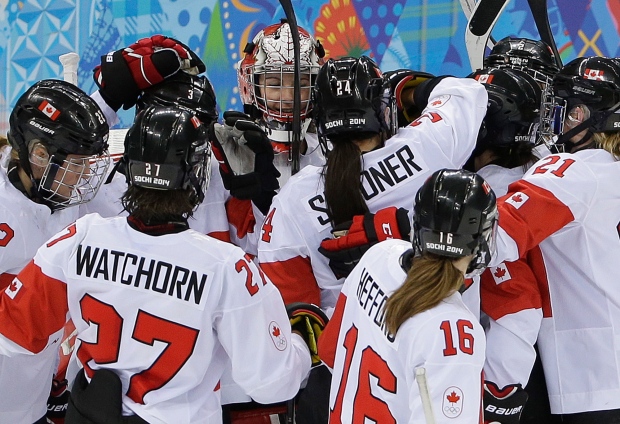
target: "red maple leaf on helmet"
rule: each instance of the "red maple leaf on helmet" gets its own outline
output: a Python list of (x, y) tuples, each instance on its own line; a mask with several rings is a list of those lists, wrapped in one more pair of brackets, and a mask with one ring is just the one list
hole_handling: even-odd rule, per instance
[(447, 400), (451, 403), (455, 403), (459, 401), (460, 400), (460, 396), (459, 396), (453, 391), (447, 396)]
[(515, 202), (520, 202), (522, 201), (522, 197), (521, 194), (516, 194), (512, 196), (511, 199), (512, 200)]
[(506, 270), (498, 267), (497, 269), (496, 267), (496, 272), (494, 273), (495, 277), (499, 278), (503, 278), (505, 276), (506, 272)]
[(279, 336), (281, 333), (279, 328), (274, 326), (272, 333), (274, 337), (279, 337)]

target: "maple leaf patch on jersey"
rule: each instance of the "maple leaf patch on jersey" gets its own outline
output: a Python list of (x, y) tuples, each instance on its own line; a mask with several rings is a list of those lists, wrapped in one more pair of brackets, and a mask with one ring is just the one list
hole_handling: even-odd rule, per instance
[(429, 103), (429, 105), (433, 107), (438, 108), (442, 106), (449, 100), (451, 96), (449, 95), (439, 95), (441, 96), (434, 97)]
[(442, 404), (442, 411), (445, 416), (449, 418), (455, 418), (459, 416), (462, 412), (463, 404), (463, 393), (461, 389), (454, 386), (452, 386), (447, 388), (444, 392)]
[(505, 199), (505, 203), (509, 204), (518, 209), (525, 204), (529, 198), (529, 196), (524, 193), (520, 192), (517, 192)]
[(5, 294), (12, 299), (15, 299), (18, 293), (21, 289), (23, 285), (21, 281), (16, 278), (14, 278), (12, 282), (9, 284), (5, 290)]
[(273, 321), (269, 325), (269, 334), (276, 348), (280, 351), (286, 350), (287, 345), (287, 340), (283, 333), (280, 325)]
[(491, 268), (491, 272), (493, 277), (496, 284), (500, 284), (506, 281), (511, 279), (511, 276), (505, 264), (506, 263), (502, 263), (496, 267)]

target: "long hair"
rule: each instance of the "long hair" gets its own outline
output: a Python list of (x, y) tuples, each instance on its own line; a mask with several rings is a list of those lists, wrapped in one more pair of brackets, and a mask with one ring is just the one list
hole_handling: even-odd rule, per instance
[(366, 213), (368, 209), (361, 191), (362, 156), (359, 148), (348, 138), (336, 139), (332, 138), (333, 149), (329, 153), (322, 172), (324, 180), (324, 187), (325, 199), (330, 218), (334, 226), (350, 220), (355, 216)]
[(463, 283), (464, 276), (453, 264), (454, 258), (425, 253), (420, 257), (415, 257), (404, 282), (387, 300), (385, 308), (385, 320), (387, 328), (390, 334), (395, 334), (402, 324), (409, 318), (434, 307), (451, 294), (459, 289)]
[(598, 133), (594, 133), (593, 136), (594, 142), (603, 149), (607, 151), (613, 155), (616, 160), (620, 160), (620, 132), (602, 132)]
[(180, 190), (160, 190), (141, 187), (130, 185), (121, 198), (121, 202), (124, 208), (129, 214), (145, 223), (156, 222), (164, 222), (192, 216), (196, 204), (194, 190), (191, 188)]

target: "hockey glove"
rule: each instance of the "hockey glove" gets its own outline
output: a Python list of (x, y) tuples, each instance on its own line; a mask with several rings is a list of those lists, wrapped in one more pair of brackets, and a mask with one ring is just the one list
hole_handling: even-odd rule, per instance
[(318, 251), (329, 259), (329, 265), (337, 278), (343, 278), (349, 275), (362, 256), (370, 247), (379, 242), (388, 239), (398, 239), (409, 240), (411, 226), (406, 209), (401, 208), (389, 207), (380, 210), (374, 214), (370, 213), (355, 216), (352, 222), (343, 224), (335, 227), (331, 232), (336, 238), (323, 240)]
[(413, 92), (415, 87), (427, 80), (434, 77), (434, 75), (424, 72), (405, 69), (397, 69), (399, 70), (389, 71), (384, 73), (384, 82), (390, 86), (390, 91), (395, 99), (398, 112), (398, 120), (399, 126), (405, 126), (419, 116), (422, 109), (416, 108), (413, 99)]
[(272, 145), (263, 129), (253, 121), (249, 116), (239, 112), (227, 111), (224, 115), (224, 124), (214, 123), (210, 128), (210, 136), (213, 151), (219, 163), (220, 172), (225, 188), (230, 191), (232, 196), (242, 200), (251, 199), (263, 214), (267, 213), (274, 195), (279, 187), (277, 178), (281, 175), (273, 163), (274, 155)]
[(324, 312), (317, 306), (309, 303), (296, 302), (290, 304), (286, 307), (293, 332), (300, 334), (307, 344), (311, 354), (312, 360), (312, 366), (320, 365), (321, 361), (318, 355), (317, 343), (318, 339), (328, 322), (328, 319)]
[(484, 409), (484, 418), (485, 424), (518, 424), (520, 421), (520, 417), (529, 395), (522, 389), (520, 384), (509, 385), (500, 390), (495, 383), (488, 381), (484, 381), (484, 395), (483, 399)]
[(134, 106), (140, 91), (161, 82), (181, 69), (195, 75), (203, 72), (207, 69), (201, 59), (184, 44), (174, 39), (159, 35), (155, 35), (149, 38), (144, 38), (129, 46), (101, 57), (101, 64), (94, 68), (94, 78), (102, 97), (111, 108), (117, 111), (121, 107), (128, 109)]
[(54, 379), (52, 383), (52, 388), (49, 398), (48, 396), (46, 418), (54, 424), (63, 424), (68, 405), (70, 393), (67, 389), (68, 383), (66, 379), (61, 381)]

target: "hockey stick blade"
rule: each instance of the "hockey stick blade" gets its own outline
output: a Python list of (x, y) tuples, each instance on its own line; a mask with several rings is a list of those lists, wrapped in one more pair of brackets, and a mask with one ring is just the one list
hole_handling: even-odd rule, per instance
[(551, 28), (548, 15), (547, 2), (546, 0), (528, 0), (528, 4), (530, 9), (540, 36), (541, 40), (549, 45), (555, 57), (556, 64), (560, 68), (563, 66)]
[[(461, 7), (468, 22), (469, 24), (469, 20), (472, 14), (476, 4), (474, 0), (460, 0)], [(495, 41), (491, 36), (488, 41), (486, 46), (490, 49), (492, 49), (495, 43)]]
[(483, 63), (485, 48), (491, 32), (500, 15), (507, 5), (509, 0), (480, 0), (476, 5), (469, 20), (466, 30), (465, 37), (465, 41), (472, 70), (474, 71), (483, 67)]

